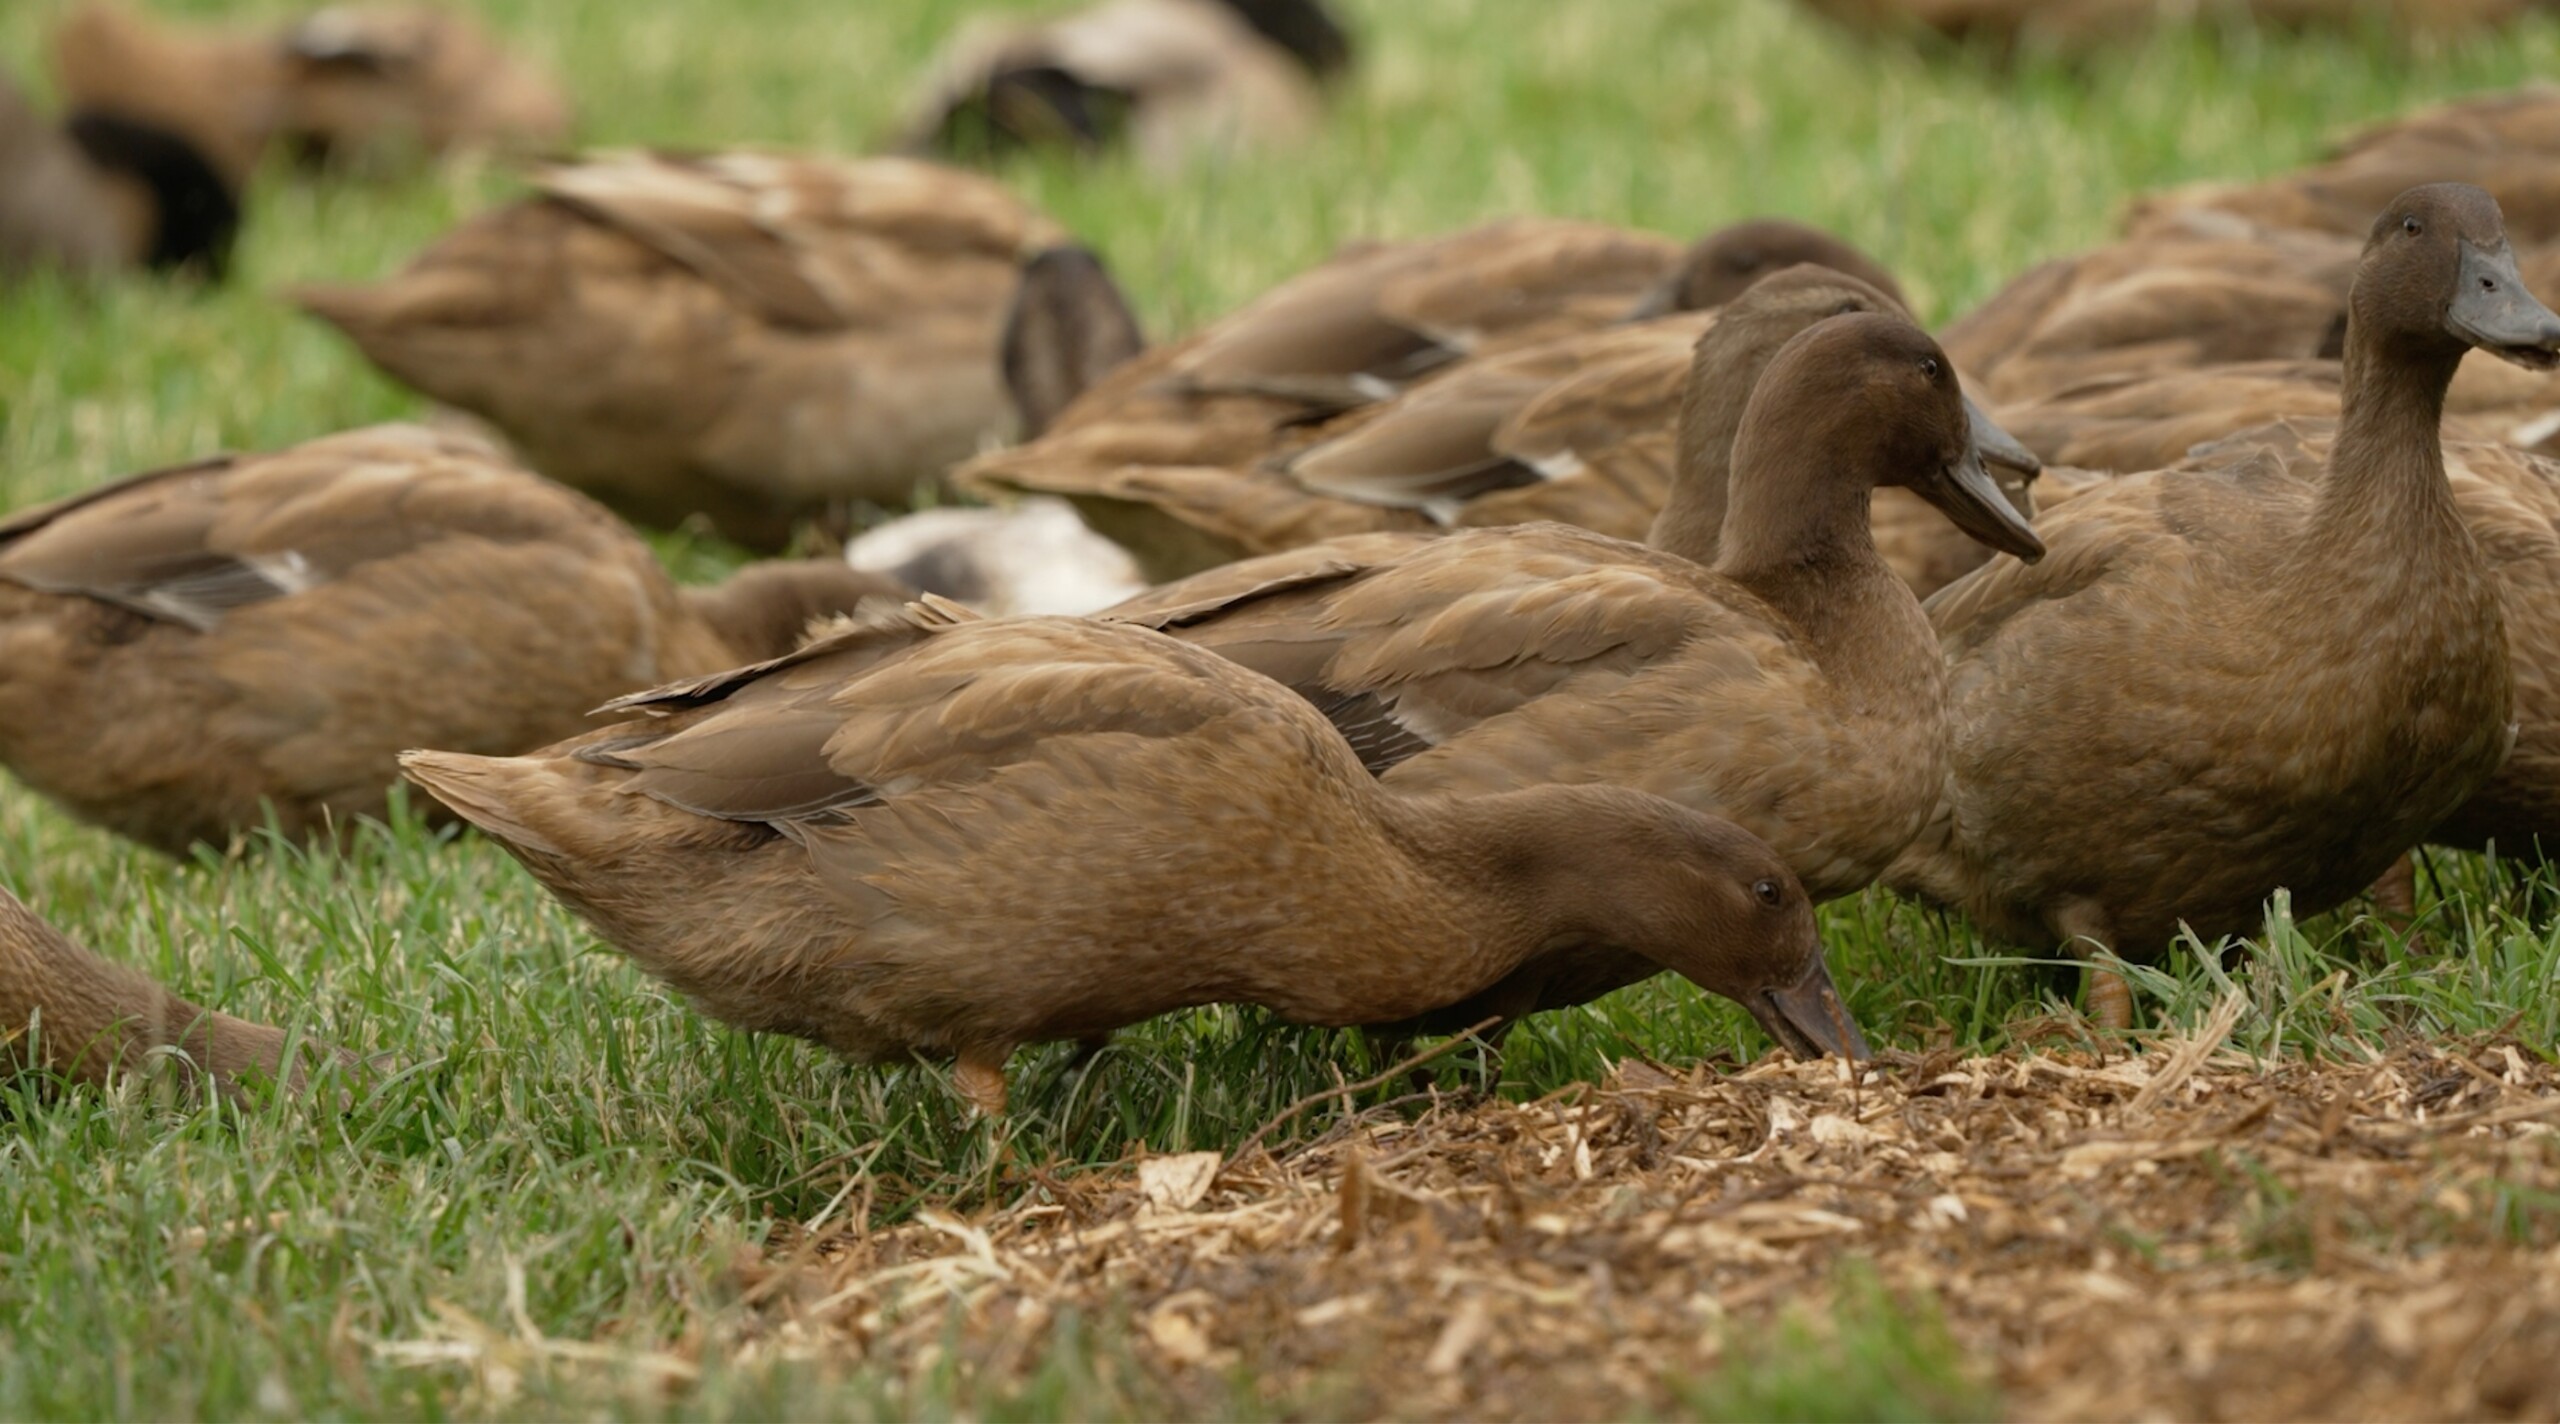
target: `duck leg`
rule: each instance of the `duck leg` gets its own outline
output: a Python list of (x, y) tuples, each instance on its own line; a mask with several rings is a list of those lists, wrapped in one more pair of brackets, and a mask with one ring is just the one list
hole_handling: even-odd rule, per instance
[[(2117, 973), (2090, 963), (2083, 970), (2085, 1012), (2100, 1028), (2124, 1032), (2133, 1028), (2133, 1006), (2129, 983)], [(2115, 948), (2112, 927), (2103, 908), (2089, 900), (2073, 900), (2054, 916), (2053, 926), (2072, 954), (2086, 961)]]
[(1006, 1106), (1007, 1090), (1004, 1067), (1009, 1052), (970, 1048), (959, 1053), (953, 1072), (953, 1083), (961, 1095), (981, 1115), (991, 1120), (1003, 1118)]
[(2404, 852), (2372, 885), (2370, 892), (2378, 910), (2386, 922), (2405, 936), (2414, 924), (2417, 916), (2415, 852)]

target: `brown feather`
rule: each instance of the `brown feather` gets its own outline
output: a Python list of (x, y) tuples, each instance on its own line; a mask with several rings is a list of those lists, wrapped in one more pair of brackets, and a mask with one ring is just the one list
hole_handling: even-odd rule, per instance
[(426, 742), (498, 753), (528, 749), (580, 730), (595, 705), (634, 688), (788, 650), (814, 613), (840, 612), (895, 587), (837, 564), (756, 567), (720, 590), (677, 590), (639, 539), (592, 502), (504, 464), (477, 443), (404, 426), (348, 432), (268, 455), (223, 458), (136, 477), (0, 522), (0, 762), (77, 814), (173, 854), (200, 840), (219, 844), (262, 823), (264, 800), (290, 835), (381, 813), (398, 751)]

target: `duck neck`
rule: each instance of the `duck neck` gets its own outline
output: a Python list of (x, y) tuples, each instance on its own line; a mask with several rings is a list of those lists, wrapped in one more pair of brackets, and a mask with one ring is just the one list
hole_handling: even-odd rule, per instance
[(1447, 895), (1440, 917), (1450, 933), (1446, 960), (1412, 966), (1434, 980), (1488, 984), (1545, 949), (1594, 941), (1608, 914), (1612, 886), (1631, 871), (1603, 851), (1604, 838), (1590, 831), (1583, 803), (1603, 788), (1546, 786), (1481, 795), (1385, 794), (1379, 808), (1391, 834)]
[[(1911, 595), (1875, 547), (1870, 521), (1873, 480), (1840, 469), (1760, 471), (1738, 458), (1716, 570), (1773, 606), (1806, 637), (1817, 660), (1828, 664), (1843, 640), (1876, 623), (1875, 605), (1911, 602)], [(1823, 442), (1807, 439), (1799, 448), (1820, 449)]]
[(2402, 549), (2462, 538), (2463, 528), (2447, 482), (2440, 427), (2447, 393), (2463, 351), (2449, 343), (2413, 343), (2404, 351), (2364, 337), (2351, 323), (2344, 362), (2341, 418), (2313, 532), (2333, 544), (2373, 544)]
[(1733, 446), (1757, 371), (1729, 378), (1707, 379), (1694, 370), (1678, 419), (1674, 477), (1666, 503), (1650, 527), (1646, 542), (1654, 549), (1709, 567), (1718, 562), (1729, 504)]

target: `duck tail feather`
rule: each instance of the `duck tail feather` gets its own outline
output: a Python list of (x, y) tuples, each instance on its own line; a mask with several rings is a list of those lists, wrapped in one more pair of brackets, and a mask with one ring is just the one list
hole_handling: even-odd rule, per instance
[(415, 750), (402, 753), (399, 761), (405, 775), (478, 830), (515, 848), (565, 858), (569, 852), (532, 823), (527, 813), (538, 799), (527, 782), (533, 777), (547, 775), (536, 762), (523, 758), (495, 758), (455, 753)]

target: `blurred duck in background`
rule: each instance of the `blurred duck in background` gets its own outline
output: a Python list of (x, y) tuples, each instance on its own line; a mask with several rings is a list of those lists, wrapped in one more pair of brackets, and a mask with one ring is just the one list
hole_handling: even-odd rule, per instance
[(1064, 237), (1048, 217), (988, 178), (905, 158), (848, 160), (736, 151), (697, 154), (606, 153), (538, 169), (534, 195), (467, 220), (394, 275), (372, 283), (303, 286), (294, 295), (397, 380), (492, 423), (536, 470), (602, 499), (630, 518), (666, 528), (701, 515), (722, 535), (760, 550), (783, 547), (801, 520), (817, 515), (843, 528), (859, 506), (903, 506), (959, 460), (1012, 437), (1016, 421), (998, 367), (998, 342), (1024, 257)]
[[(2549, 0), (1803, 0), (1808, 7), (1861, 34), (1933, 33), (1955, 42), (1980, 45), (2000, 54), (2029, 49), (2086, 58), (2103, 45), (2132, 38), (2158, 24), (2202, 19), (2247, 22), (2290, 28), (2330, 27), (2344, 29), (2377, 26), (2404, 36), (2439, 35), (2496, 27), (2549, 4)], [(2385, 192), (2366, 207), (2368, 212), (2391, 195)]]
[(217, 280), (226, 275), (241, 216), (238, 192), (201, 150), (179, 134), (104, 112), (78, 112), (59, 125), (43, 117), (11, 82), (0, 76), (0, 277), (37, 268), (92, 273), (136, 267), (189, 272)]
[(485, 27), (465, 12), (436, 4), (366, 4), (323, 8), (286, 27), (278, 42), (283, 85), (278, 116), (279, 138), (298, 161), (314, 166), (383, 172), (413, 160), (474, 151), (535, 152), (557, 147), (568, 139), (573, 109), (557, 82), (538, 66), (503, 49)]
[(1062, 147), (1088, 153), (1124, 143), (1153, 169), (1170, 170), (1198, 157), (1303, 141), (1321, 120), (1321, 83), (1349, 66), (1350, 36), (1318, 0), (1103, 0), (1086, 8), (1039, 21), (984, 17), (969, 22), (929, 68), (898, 142), (905, 151), (979, 160), (1024, 147)]
[(2370, 216), (2408, 186), (2451, 180), (2482, 187), (2500, 204), (2512, 241), (2525, 246), (2560, 242), (2560, 89), (2538, 84), (2510, 91), (2473, 96), (2410, 113), (2354, 134), (2317, 164), (2255, 182), (2191, 184), (2151, 195), (2136, 203), (2128, 226), (2136, 235), (2176, 224), (2195, 229), (2244, 224), (2321, 232), (2359, 240)]
[(0, 76), (0, 273), (42, 267), (91, 272), (133, 267), (189, 271), (217, 280), (225, 275), (242, 218), (243, 192), (274, 123), (276, 64), (268, 47), (220, 31), (162, 28), (121, 5), (91, 0), (68, 13), (52, 35), (53, 79), (64, 117), (49, 121), (11, 81)]

